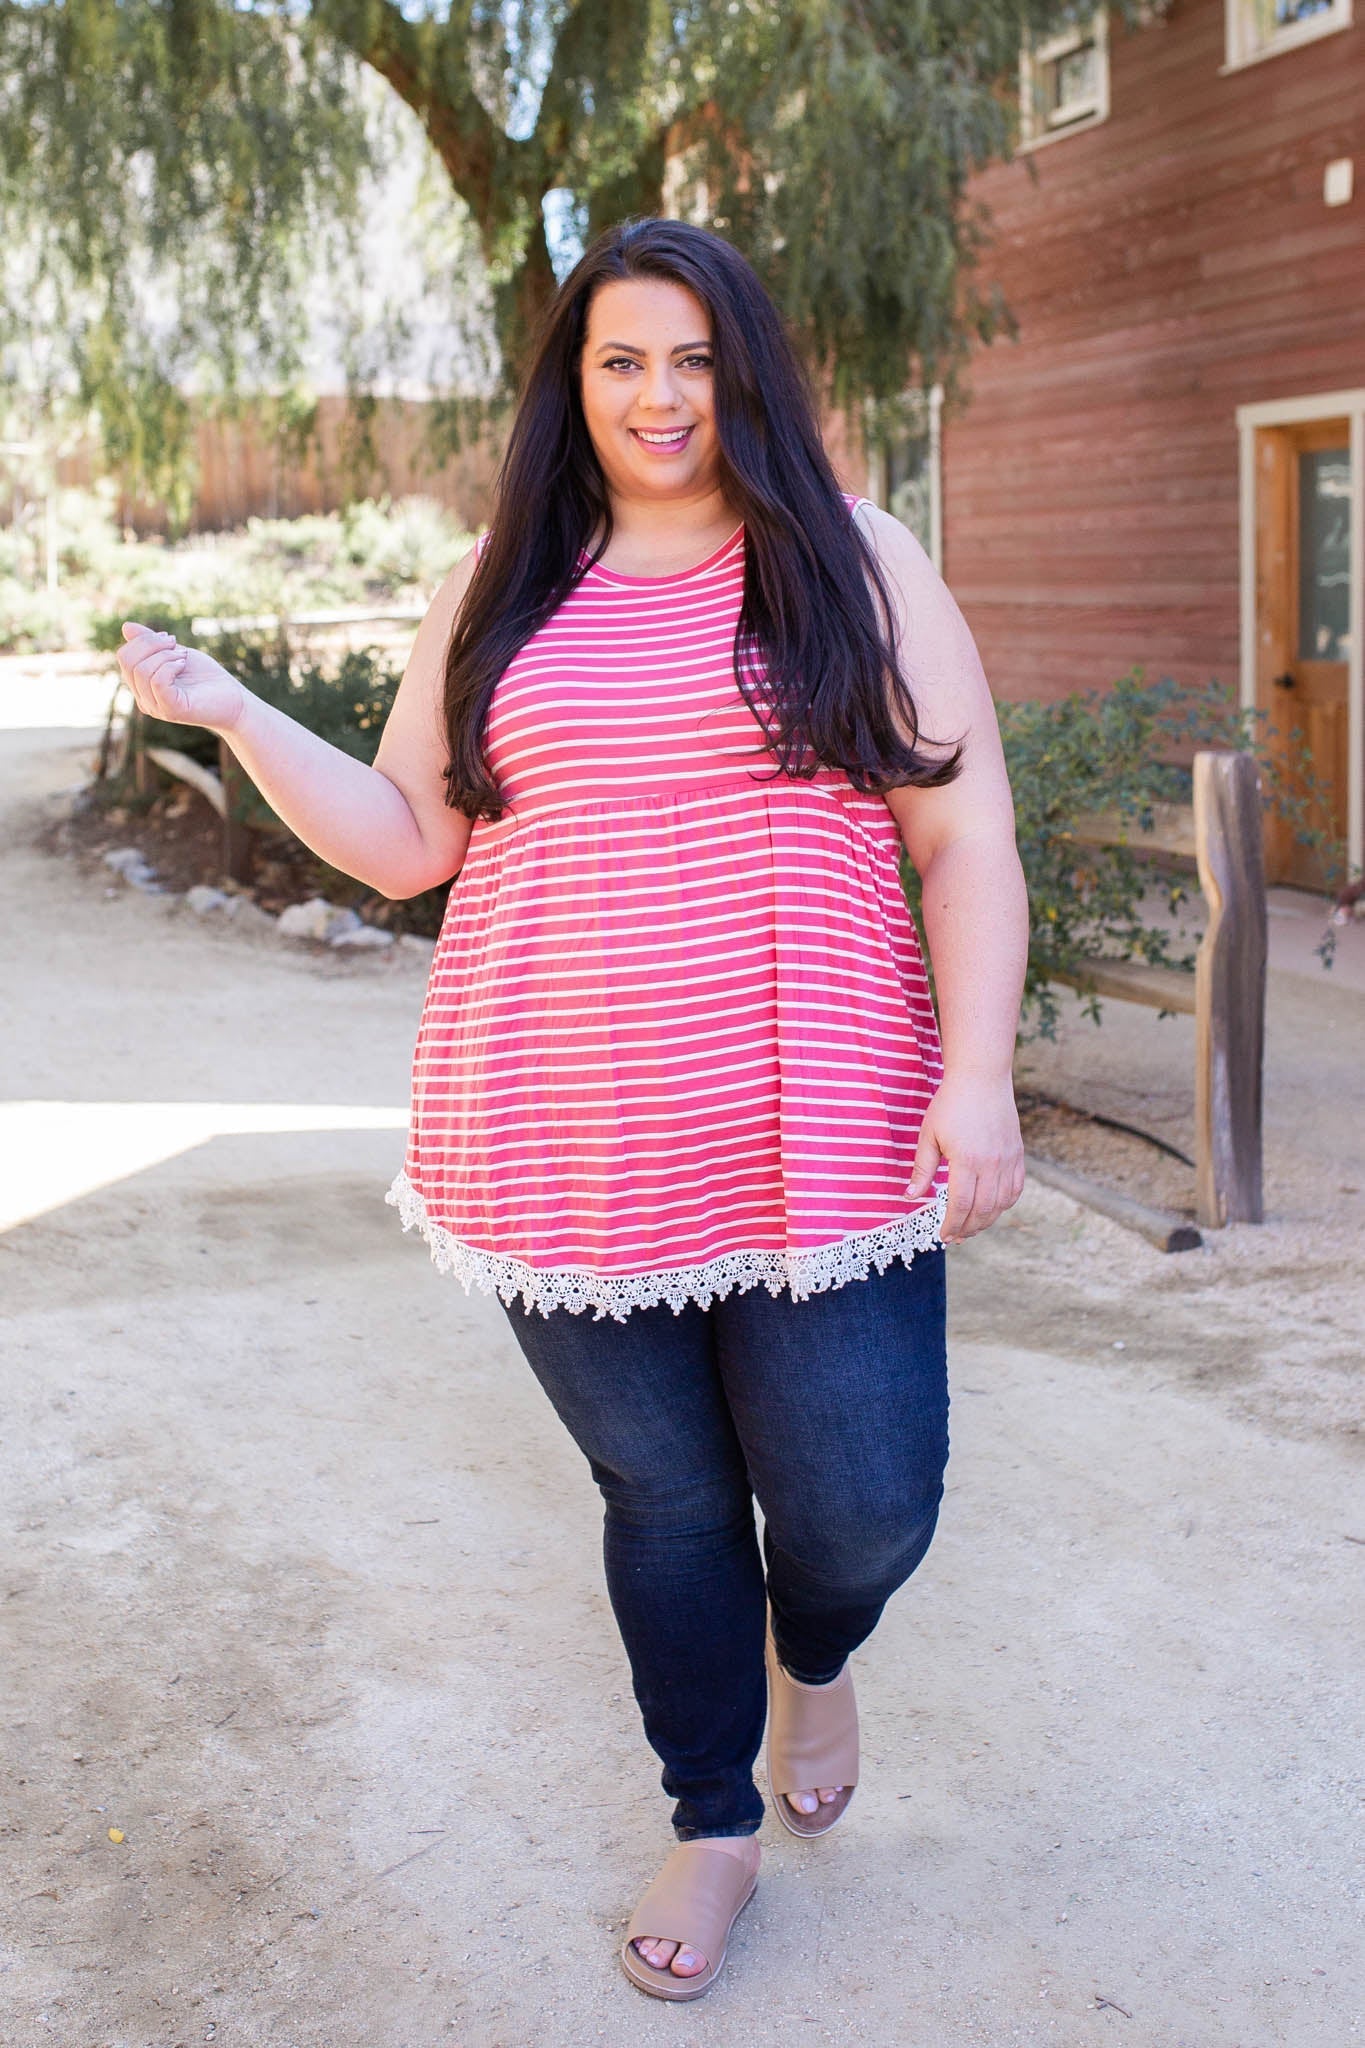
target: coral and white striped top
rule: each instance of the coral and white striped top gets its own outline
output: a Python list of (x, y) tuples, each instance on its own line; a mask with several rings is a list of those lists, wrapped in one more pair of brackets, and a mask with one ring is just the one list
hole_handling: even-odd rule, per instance
[(476, 822), (436, 948), (417, 1038), (407, 1158), (386, 1199), (426, 1237), (437, 1266), (509, 1301), (626, 1317), (635, 1306), (700, 1302), (759, 1283), (803, 1297), (938, 1243), (944, 1188), (912, 1205), (905, 1196), (923, 1111), (942, 1073), (937, 1030), (917, 938), (898, 881), (899, 835), (887, 804), (828, 769), (809, 781), (776, 775), (732, 666), (744, 571), (743, 528), (693, 570), (643, 579), (593, 566), (498, 680), (488, 720), (489, 759), (509, 808), (499, 820)]

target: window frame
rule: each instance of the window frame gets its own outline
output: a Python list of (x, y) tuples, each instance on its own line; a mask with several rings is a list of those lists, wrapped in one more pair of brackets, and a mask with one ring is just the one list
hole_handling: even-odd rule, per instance
[(1287, 53), (1353, 26), (1353, 0), (1329, 0), (1329, 6), (1303, 20), (1272, 31), (1268, 38), (1258, 41), (1255, 0), (1224, 0), (1225, 26), (1225, 60), (1218, 73), (1222, 76)]
[[(935, 568), (942, 574), (943, 538), (942, 443), (941, 417), (944, 394), (943, 385), (936, 383), (921, 395), (928, 414), (924, 424), (927, 430), (928, 532), (926, 550)], [(879, 440), (868, 445), (867, 452), (867, 486), (864, 494), (883, 510), (890, 510), (887, 460), (883, 443)]]
[[(1110, 81), (1108, 8), (1101, 4), (1086, 23), (1079, 23), (1031, 49), (1026, 37), (1020, 48), (1018, 83), (1019, 123), (1018, 152), (1031, 151), (1093, 127), (1110, 117)], [(1055, 62), (1093, 40), (1096, 52), (1097, 72), (1094, 107), (1076, 117), (1041, 129), (1035, 128), (1035, 92), (1037, 68)]]

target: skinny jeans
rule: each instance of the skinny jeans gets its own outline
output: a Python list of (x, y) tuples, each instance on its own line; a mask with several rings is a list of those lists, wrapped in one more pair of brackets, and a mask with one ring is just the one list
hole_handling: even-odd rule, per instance
[[(702, 1307), (633, 1309), (624, 1321), (504, 1305), (516, 1340), (550, 1401), (582, 1451), (603, 1498), (605, 1577), (648, 1741), (659, 1757), (678, 1839), (753, 1834), (766, 1811), (752, 1774), (766, 1722), (765, 1623), (769, 1607), (778, 1659), (793, 1678), (828, 1683), (875, 1628), (887, 1601), (921, 1563), (936, 1527), (948, 1451), (944, 1252), (938, 1249), (802, 1300), (758, 1286)], [(755, 1499), (764, 1515), (761, 1546), (754, 1518)]]

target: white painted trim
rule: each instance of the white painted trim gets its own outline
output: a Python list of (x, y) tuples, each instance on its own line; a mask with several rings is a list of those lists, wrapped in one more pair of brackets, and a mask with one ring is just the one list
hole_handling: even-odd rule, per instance
[(1265, 42), (1258, 44), (1253, 40), (1255, 32), (1248, 22), (1248, 0), (1225, 0), (1225, 59), (1217, 75), (1224, 76), (1291, 51), (1352, 26), (1352, 0), (1336, 0), (1330, 9), (1273, 32)]
[(1247, 709), (1255, 706), (1257, 664), (1256, 575), (1256, 437), (1258, 428), (1301, 424), (1327, 418), (1345, 417), (1348, 421), (1351, 471), (1347, 685), (1348, 731), (1347, 854), (1353, 874), (1365, 867), (1365, 386), (1348, 390), (1246, 404), (1235, 409), (1239, 434), (1240, 702)]
[(1257, 701), (1256, 532), (1257, 484), (1256, 469), (1256, 427), (1243, 419), (1239, 408), (1239, 521), (1240, 705), (1245, 710), (1254, 710)]
[(1242, 405), (1236, 408), (1236, 419), (1239, 426), (1281, 425), (1296, 424), (1365, 410), (1365, 386), (1296, 398), (1287, 398)]
[[(943, 549), (942, 409), (944, 394), (942, 384), (934, 384), (927, 392), (929, 541), (927, 551), (936, 569), (942, 574)], [(879, 442), (868, 449), (868, 477), (866, 495), (883, 510), (887, 509), (888, 488), (887, 465), (883, 448)]]
[[(1097, 8), (1091, 22), (1051, 38), (1031, 51), (1025, 41), (1020, 50), (1018, 79), (1019, 127), (1016, 154), (1030, 152), (1106, 121), (1110, 112), (1110, 75), (1107, 7)], [(1033, 65), (1052, 61), (1093, 38), (1096, 48), (1096, 88), (1094, 109), (1056, 126), (1031, 133), (1033, 114)]]

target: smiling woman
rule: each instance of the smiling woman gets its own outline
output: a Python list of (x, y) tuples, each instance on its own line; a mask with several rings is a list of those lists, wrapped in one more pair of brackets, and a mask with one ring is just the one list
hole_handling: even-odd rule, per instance
[[(388, 1197), (463, 1285), (497, 1293), (525, 1359), (582, 1451), (603, 1497), (607, 1584), (679, 1843), (633, 1914), (620, 1955), (628, 1977), (654, 1997), (694, 1999), (717, 1979), (734, 1921), (755, 1890), (763, 1802), (752, 1775), (764, 1731), (775, 1814), (792, 1834), (819, 1836), (840, 1821), (858, 1782), (858, 1721), (848, 1660), (928, 1551), (948, 1454), (944, 1248), (988, 1226), (1020, 1193), (1023, 1159), (1010, 1079), (1027, 928), (1010, 799), (989, 691), (966, 624), (921, 548), (896, 521), (842, 492), (822, 447), (811, 396), (775, 310), (749, 265), (720, 238), (680, 221), (631, 221), (599, 238), (560, 289), (528, 371), (484, 544), (453, 571), (421, 627), (372, 769), (341, 757), (196, 654), (130, 626), (122, 658), (144, 710), (216, 722), (279, 814), (323, 856), (401, 894), (456, 873), (418, 1028), (406, 1159)], [(898, 877), (902, 848), (919, 868), (943, 1030)]]
[[(720, 492), (706, 486), (716, 472), (718, 451), (709, 314), (691, 292), (664, 278), (604, 283), (589, 303), (580, 377), (580, 399), (585, 424), (615, 508), (615, 524), (609, 539), (600, 520), (589, 542), (595, 558), (621, 573), (657, 571), (672, 549), (681, 552), (675, 567), (687, 566), (736, 525)], [(637, 529), (634, 535), (619, 531), (623, 512)]]

